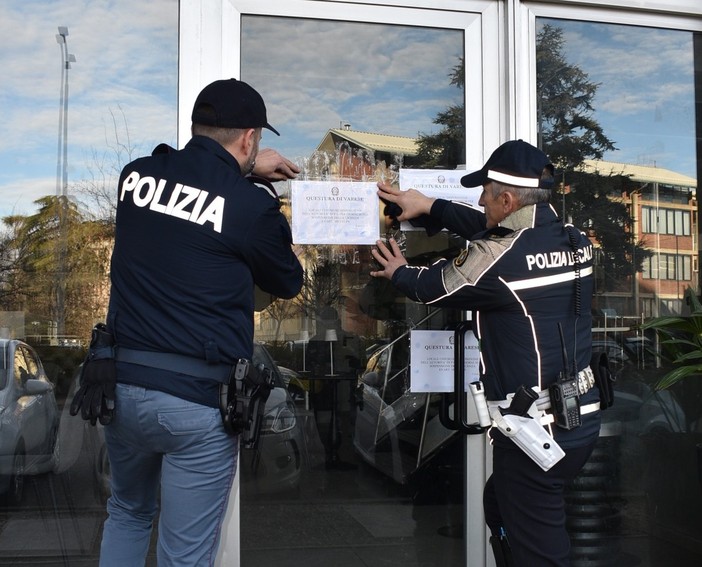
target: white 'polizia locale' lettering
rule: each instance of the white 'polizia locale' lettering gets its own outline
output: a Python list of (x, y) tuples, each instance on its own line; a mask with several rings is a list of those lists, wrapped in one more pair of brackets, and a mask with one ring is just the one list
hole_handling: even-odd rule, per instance
[[(575, 264), (575, 257), (573, 251), (553, 251), (542, 253), (525, 255), (528, 268), (531, 272), (535, 267), (539, 269), (557, 268), (567, 266), (571, 266)], [(579, 262), (584, 262), (592, 259), (593, 250), (591, 245), (579, 249), (577, 250)]]
[(225, 200), (223, 196), (217, 196), (208, 201), (209, 192), (197, 188), (176, 183), (166, 202), (161, 200), (167, 183), (165, 179), (157, 180), (149, 176), (141, 177), (138, 172), (131, 172), (125, 179), (122, 185), (120, 193), (120, 201), (123, 201), (127, 194), (131, 194), (134, 204), (139, 207), (144, 207), (148, 206), (150, 210), (189, 221), (203, 226), (208, 222), (212, 223), (214, 232), (221, 233), (222, 229)]

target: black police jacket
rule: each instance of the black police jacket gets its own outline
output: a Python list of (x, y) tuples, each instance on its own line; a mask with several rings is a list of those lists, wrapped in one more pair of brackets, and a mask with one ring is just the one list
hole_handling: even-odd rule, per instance
[[(111, 291), (107, 323), (120, 347), (184, 355), (223, 364), (232, 364), (238, 357), (251, 358), (253, 345), (254, 285), (279, 298), (293, 298), (302, 287), (303, 270), (291, 248), (291, 230), (276, 198), (244, 177), (235, 158), (213, 139), (195, 135), (182, 151), (156, 149), (153, 155), (135, 160), (124, 168), (119, 179), (115, 242), (111, 266)], [(117, 380), (163, 390), (188, 399), (217, 406), (213, 387), (191, 377), (150, 370), (146, 372), (129, 364), (120, 364)]]
[[(591, 301), (593, 289), (592, 260), (593, 248), (588, 238), (573, 227), (565, 228), (550, 204), (545, 203), (525, 207), (511, 214), (500, 226), (473, 236), (466, 250), (452, 261), (442, 260), (429, 267), (402, 266), (393, 276), (393, 283), (409, 297), (419, 302), (473, 311), (474, 331), (479, 340), (481, 356), (481, 373), (487, 400), (503, 400), (521, 385), (545, 389), (557, 379), (564, 366), (559, 326), (562, 330), (569, 367), (581, 370), (589, 365), (591, 354)], [(467, 239), (480, 224), (479, 212), (444, 201), (439, 210), (443, 220), (452, 219), (453, 229), (462, 228)], [(581, 438), (590, 437), (599, 426), (599, 417), (584, 416), (584, 427), (564, 433), (574, 447)], [(586, 404), (598, 399), (596, 388), (581, 398), (581, 403)], [(564, 432), (558, 432), (556, 438), (560, 443)], [(438, 211), (432, 208), (432, 217)]]

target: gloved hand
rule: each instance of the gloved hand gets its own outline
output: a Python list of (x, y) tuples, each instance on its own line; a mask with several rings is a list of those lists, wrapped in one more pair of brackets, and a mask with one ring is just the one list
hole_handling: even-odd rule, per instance
[[(417, 228), (424, 228), (428, 236), (433, 236), (438, 233), (443, 229), (443, 225), (437, 220), (427, 214), (423, 214), (415, 218), (410, 219), (408, 223)], [(393, 225), (398, 224), (392, 227), (396, 229), (399, 228), (399, 223), (396, 219), (402, 214), (403, 210), (398, 204), (390, 202), (381, 198), (381, 201), (385, 204), (384, 211), (384, 215), (391, 217), (394, 221)]]
[(83, 419), (95, 425), (98, 420), (103, 425), (109, 424), (114, 417), (115, 403), (116, 368), (114, 357), (114, 341), (104, 324), (98, 324), (94, 328), (87, 358), (83, 364), (80, 377), (80, 386), (72, 401), (70, 408), (70, 414), (74, 416), (80, 411)]

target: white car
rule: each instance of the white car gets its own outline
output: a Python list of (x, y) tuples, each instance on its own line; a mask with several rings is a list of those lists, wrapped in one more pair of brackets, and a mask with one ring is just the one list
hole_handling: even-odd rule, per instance
[(8, 503), (16, 504), (22, 500), (25, 476), (49, 472), (57, 469), (59, 454), (58, 432), (60, 416), (52, 384), (48, 379), (38, 355), (32, 347), (20, 340), (0, 339), (0, 493)]

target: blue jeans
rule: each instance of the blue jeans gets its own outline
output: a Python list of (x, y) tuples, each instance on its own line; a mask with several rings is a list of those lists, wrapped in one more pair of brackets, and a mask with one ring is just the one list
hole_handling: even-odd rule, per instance
[(143, 567), (148, 550), (153, 523), (159, 511), (157, 559), (159, 567), (184, 566), (212, 566), (216, 558), (221, 526), (237, 464), (238, 439), (225, 433), (218, 410), (181, 399), (166, 393), (118, 383), (116, 394), (116, 415), (114, 421), (104, 429), (111, 470), (111, 495), (107, 504), (108, 517), (104, 526), (99, 567)]

